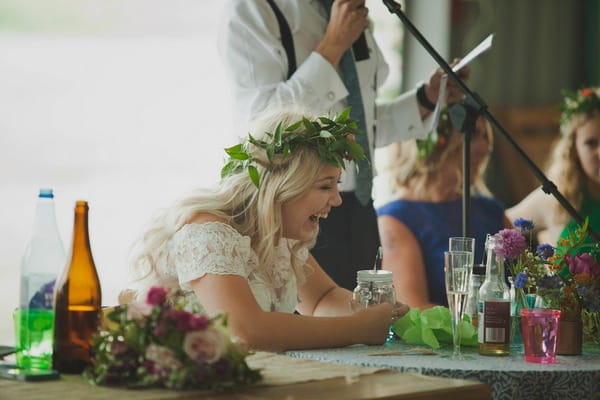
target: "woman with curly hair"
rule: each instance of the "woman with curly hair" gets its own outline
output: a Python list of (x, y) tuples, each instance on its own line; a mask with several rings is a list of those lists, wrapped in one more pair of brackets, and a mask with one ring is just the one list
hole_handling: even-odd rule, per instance
[[(379, 226), (383, 249), (383, 268), (393, 271), (397, 298), (411, 307), (426, 308), (436, 305), (447, 305), (444, 277), (443, 252), (448, 249), (448, 237), (462, 236), (462, 145), (461, 134), (453, 128), (447, 114), (443, 114), (437, 132), (431, 132), (428, 140), (423, 142), (413, 140), (389, 146), (387, 156), (389, 160), (381, 173), (385, 178), (395, 198), (377, 209)], [(472, 193), (471, 204), (471, 236), (476, 239), (475, 260), (482, 260), (486, 234), (493, 233), (511, 224), (505, 219), (502, 204), (491, 198), (482, 177), (492, 148), (492, 128), (483, 117), (478, 117), (471, 143), (471, 175), (470, 180)]]
[[(555, 148), (549, 162), (548, 176), (562, 194), (583, 218), (589, 217), (589, 226), (596, 232), (600, 232), (600, 88), (585, 88), (573, 93), (566, 93), (562, 107), (561, 126), (562, 135)], [(568, 230), (574, 231), (578, 224), (562, 207), (554, 197), (546, 194), (537, 188), (519, 203), (506, 211), (511, 218), (523, 217), (533, 220), (538, 231), (538, 242), (554, 243), (560, 238), (568, 238)]]
[(184, 198), (158, 216), (140, 238), (133, 262), (141, 296), (152, 286), (159, 285), (183, 291), (188, 299), (195, 301), (210, 315), (226, 312), (232, 334), (248, 344), (250, 348), (276, 351), (295, 349), (343, 346), (357, 343), (380, 344), (384, 342), (393, 316), (400, 316), (408, 310), (407, 306), (383, 304), (353, 312), (351, 305), (351, 292), (336, 285), (307, 251), (316, 241), (320, 218), (326, 218), (331, 209), (341, 204), (338, 182), (345, 160), (361, 160), (364, 156), (363, 149), (355, 142), (356, 124), (347, 117), (347, 110), (335, 119), (306, 117), (292, 112), (275, 112), (259, 120), (252, 131), (258, 134), (226, 150), (230, 160), (221, 171), (222, 179), (214, 189), (200, 189)]

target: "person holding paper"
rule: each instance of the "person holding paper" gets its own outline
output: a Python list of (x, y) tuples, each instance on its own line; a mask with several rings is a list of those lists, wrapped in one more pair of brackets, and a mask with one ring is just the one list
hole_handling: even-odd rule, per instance
[[(465, 180), (462, 174), (462, 134), (453, 128), (447, 113), (441, 115), (437, 132), (430, 135), (427, 140), (413, 140), (389, 146), (389, 161), (382, 167), (381, 176), (395, 193), (395, 199), (377, 209), (378, 219), (383, 251), (383, 268), (392, 271), (398, 300), (417, 308), (424, 309), (436, 305), (448, 306), (444, 278), (444, 265), (443, 252), (448, 250), (448, 237), (461, 236), (462, 186)], [(484, 241), (487, 233), (494, 233), (503, 228), (511, 226), (504, 214), (503, 206), (492, 198), (483, 180), (483, 173), (492, 149), (492, 130), (490, 124), (479, 115), (471, 141), (471, 173), (470, 182), (473, 194), (471, 201), (471, 234), (476, 240), (475, 262), (482, 261)]]
[[(372, 33), (365, 0), (231, 0), (226, 3), (219, 38), (219, 50), (225, 69), (233, 88), (234, 108), (234, 120), (241, 128), (239, 134), (247, 134), (243, 130), (256, 114), (268, 108), (299, 104), (315, 114), (342, 111), (348, 104), (352, 106), (351, 114), (365, 133), (360, 142), (371, 162), (374, 148), (385, 146), (398, 141), (426, 137), (427, 131), (422, 121), (431, 113), (438, 98), (442, 71), (438, 70), (432, 74), (428, 82), (392, 101), (376, 105), (376, 90), (385, 80), (388, 74), (388, 67)], [(339, 182), (343, 204), (332, 211), (328, 219), (321, 221), (321, 232), (312, 254), (338, 284), (350, 290), (355, 286), (356, 270), (372, 267), (379, 244), (376, 218), (371, 199), (371, 178), (360, 179), (354, 168), (346, 168)], [(463, 97), (455, 84), (448, 84), (448, 102), (454, 102)], [(467, 79), (470, 70), (464, 67), (460, 72), (461, 79)]]

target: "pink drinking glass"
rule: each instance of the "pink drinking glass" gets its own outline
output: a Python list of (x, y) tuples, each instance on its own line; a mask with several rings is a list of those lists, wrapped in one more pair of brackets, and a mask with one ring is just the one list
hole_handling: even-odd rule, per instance
[(559, 318), (561, 314), (561, 310), (534, 308), (532, 309), (521, 309), (521, 328), (524, 350), (524, 357), (526, 362), (548, 364), (552, 364), (556, 362), (555, 353)]

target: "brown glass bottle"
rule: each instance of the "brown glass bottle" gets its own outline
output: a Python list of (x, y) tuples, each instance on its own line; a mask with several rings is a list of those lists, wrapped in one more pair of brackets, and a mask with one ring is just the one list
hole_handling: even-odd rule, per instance
[(90, 360), (90, 342), (98, 326), (101, 307), (101, 292), (100, 283), (91, 252), (88, 229), (88, 205), (86, 201), (76, 201), (73, 238), (70, 258), (56, 283), (55, 302), (55, 334), (53, 360), (53, 368), (65, 373), (81, 373)]

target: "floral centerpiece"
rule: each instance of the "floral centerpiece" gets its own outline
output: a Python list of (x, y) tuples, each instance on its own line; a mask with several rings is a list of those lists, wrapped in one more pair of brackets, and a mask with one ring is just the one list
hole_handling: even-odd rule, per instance
[(531, 307), (530, 302), (522, 300), (527, 292), (536, 296), (535, 306), (562, 310), (561, 319), (569, 320), (583, 318), (584, 336), (589, 340), (600, 341), (600, 264), (599, 266), (600, 254), (596, 245), (590, 246), (588, 241), (587, 221), (575, 230), (568, 232), (568, 239), (560, 239), (555, 246), (540, 244), (534, 252), (528, 242), (532, 243), (531, 237), (534, 227), (532, 221), (518, 218), (514, 223), (516, 229), (504, 229), (497, 233), (503, 238), (504, 247), (501, 254), (505, 259), (510, 273), (514, 280), (516, 299), (522, 307)]
[(193, 311), (193, 307), (183, 300), (171, 302), (167, 300), (169, 291), (160, 287), (152, 287), (148, 293), (146, 303), (134, 303), (118, 307), (108, 313), (106, 327), (98, 332), (92, 342), (92, 364), (84, 372), (84, 376), (91, 384), (125, 386), (130, 388), (159, 387), (178, 389), (200, 389), (217, 390), (229, 387), (254, 383), (261, 379), (261, 373), (248, 367), (245, 360), (247, 353), (244, 347), (233, 342), (227, 330), (227, 319), (222, 315), (212, 318)]

